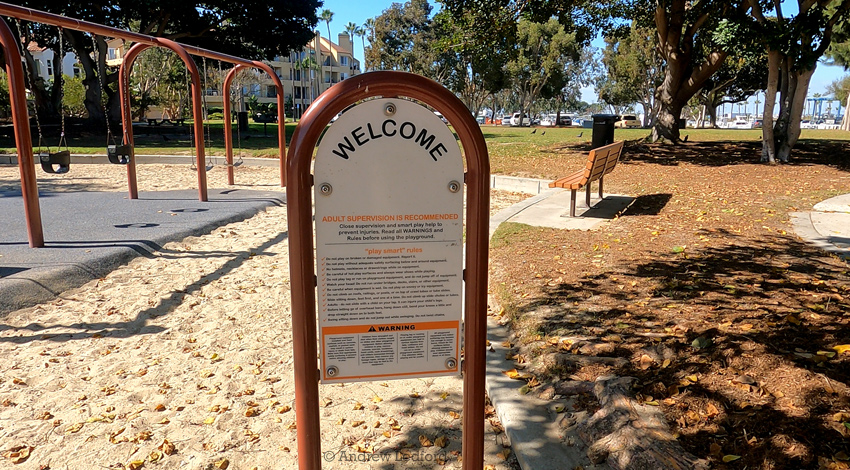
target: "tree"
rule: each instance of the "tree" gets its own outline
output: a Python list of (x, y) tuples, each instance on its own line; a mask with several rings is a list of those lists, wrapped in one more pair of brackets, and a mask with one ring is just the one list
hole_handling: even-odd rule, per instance
[[(176, 2), (169, 0), (106, 0), (95, 4), (77, 0), (18, 0), (16, 4), (74, 18), (175, 40), (185, 43), (237, 56), (270, 59), (301, 47), (312, 38), (312, 28), (317, 24), (316, 9), (321, 5), (319, 0), (235, 2), (231, 0), (210, 0), (202, 2)], [(86, 91), (86, 108), (91, 119), (103, 120), (99, 81), (103, 81), (108, 102), (114, 120), (118, 120), (117, 91), (110, 85), (117, 81), (117, 70), (110, 70), (105, 66), (106, 44), (100, 37), (97, 41), (96, 64), (92, 59), (93, 47), (91, 37), (84, 32), (64, 30), (66, 45), (74, 50), (84, 70)], [(57, 51), (57, 32), (55, 27), (36, 25), (33, 36), (39, 44)], [(43, 84), (40, 89), (32, 91), (37, 95), (44, 92)], [(98, 73), (104, 74), (103, 80), (98, 80)], [(46, 100), (42, 100), (42, 108), (46, 109)], [(58, 109), (54, 98), (52, 108)]]
[(436, 50), (431, 46), (436, 40), (430, 16), (432, 9), (427, 0), (410, 0), (404, 4), (394, 3), (374, 20), (373, 36), (370, 40), (370, 46), (366, 52), (366, 59), (370, 69), (405, 71), (415, 73), (440, 81), (446, 71), (438, 64)]
[(494, 93), (504, 88), (508, 83), (508, 78), (504, 70), (507, 62), (515, 50), (510, 37), (503, 35), (479, 35), (475, 16), (469, 15), (453, 15), (444, 9), (434, 17), (434, 36), (439, 39), (433, 45), (436, 62), (442, 65), (444, 84), (459, 96), (473, 114), (477, 115), (487, 98)]
[(707, 113), (712, 127), (716, 126), (716, 111), (717, 107), (727, 103), (736, 103), (745, 101), (759, 90), (763, 90), (767, 83), (767, 55), (754, 41), (747, 43), (746, 38), (738, 38), (738, 45), (723, 65), (705, 84), (696, 96), (697, 101), (702, 109), (698, 114), (697, 121), (701, 127)]
[[(328, 33), (328, 39), (329, 45), (328, 49), (329, 55), (329, 60), (331, 83), (333, 79), (333, 64), (334, 60), (332, 48), (330, 46), (331, 41), (330, 22), (332, 21), (334, 14), (331, 10), (327, 9), (323, 9), (321, 13), (321, 20), (325, 22), (327, 27)], [(321, 56), (320, 41), (317, 41), (317, 54), (318, 62), (322, 64)]]
[[(368, 36), (370, 43), (370, 50), (374, 41), (375, 33), (374, 28), (375, 22), (375, 18), (368, 18), (362, 26), (363, 32), (362, 34)], [(364, 68), (364, 72), (375, 68), (369, 64), (369, 54), (367, 54), (367, 48), (366, 50), (365, 40), (363, 40)], [(363, 36), (360, 37), (363, 39)]]
[[(800, 134), (800, 122), (810, 81), (819, 60), (831, 45), (834, 32), (844, 27), (850, 10), (850, 0), (836, 0), (817, 2), (806, 0), (798, 0), (799, 15), (787, 19), (779, 2), (775, 3), (772, 10), (765, 11), (761, 4), (753, 1), (751, 13), (758, 25), (768, 53), (768, 83), (765, 95), (765, 106), (763, 120), (763, 136), (762, 161), (773, 163), (777, 161), (787, 162)], [(779, 93), (779, 112), (775, 124), (772, 116)], [(776, 17), (768, 17), (765, 13), (774, 13)]]
[(549, 98), (555, 96), (566, 84), (566, 69), (568, 62), (579, 60), (579, 46), (576, 42), (574, 34), (567, 34), (561, 24), (555, 18), (543, 23), (537, 23), (526, 20), (520, 20), (517, 32), (517, 52), (513, 59), (508, 62), (506, 69), (512, 80), (519, 97), (521, 115), (520, 124), (534, 101), (539, 97)]
[[(850, 66), (850, 32), (846, 24), (840, 24), (834, 29), (835, 33), (835, 39), (827, 50), (825, 55), (833, 64), (843, 66), (847, 71)], [(850, 114), (846, 110), (850, 103), (850, 75), (841, 78), (831, 83), (827, 89), (835, 98), (845, 103), (845, 112), (841, 124), (840, 129), (845, 131), (850, 130)]]
[(605, 102), (617, 106), (624, 106), (639, 102), (644, 110), (644, 126), (649, 126), (654, 123), (656, 112), (656, 91), (661, 84), (664, 76), (663, 62), (656, 46), (657, 42), (654, 29), (639, 26), (633, 21), (625, 36), (610, 35), (605, 38), (606, 46), (602, 52), (602, 62), (608, 71), (596, 88), (597, 95)]

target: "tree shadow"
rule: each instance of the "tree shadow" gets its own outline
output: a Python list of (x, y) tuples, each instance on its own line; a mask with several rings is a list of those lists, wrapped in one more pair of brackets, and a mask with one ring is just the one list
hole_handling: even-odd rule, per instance
[[(165, 330), (161, 326), (148, 326), (148, 320), (169, 314), (181, 304), (186, 296), (199, 292), (204, 286), (223, 277), (236, 269), (253, 256), (272, 256), (276, 254), (267, 250), (288, 238), (288, 232), (282, 232), (274, 237), (252, 248), (234, 252), (189, 252), (190, 257), (226, 256), (231, 258), (220, 267), (211, 273), (198, 276), (195, 281), (161, 299), (155, 306), (141, 311), (131, 320), (119, 322), (86, 322), (45, 325), (34, 323), (18, 327), (0, 323), (0, 331), (30, 331), (34, 334), (21, 334), (17, 336), (0, 338), (0, 342), (23, 344), (38, 340), (46, 340), (56, 342), (62, 342), (90, 338), (96, 334), (103, 337), (124, 338), (139, 335), (157, 334)], [(51, 333), (53, 329), (61, 330), (70, 329), (79, 331), (75, 333)], [(172, 251), (167, 257), (181, 257)]]
[[(699, 457), (710, 459), (720, 468), (819, 468), (817, 457), (831, 457), (840, 451), (850, 452), (845, 430), (832, 414), (850, 407), (850, 355), (833, 353), (836, 344), (850, 344), (850, 305), (846, 298), (850, 279), (846, 262), (788, 236), (764, 236), (758, 239), (727, 232), (724, 245), (663, 254), (629, 265), (618, 265), (599, 274), (583, 274), (574, 281), (544, 284), (541, 295), (518, 307), (517, 318), (533, 318), (541, 338), (573, 337), (575, 351), (584, 354), (624, 357), (630, 359), (625, 366), (610, 365), (602, 372), (639, 378), (638, 396), (663, 401), (664, 410), (686, 450)], [(582, 372), (579, 365), (569, 370), (548, 370), (551, 377), (566, 379)], [(717, 443), (722, 453), (742, 456), (735, 464), (725, 464), (710, 443)], [(604, 354), (583, 348), (585, 344), (607, 344)], [(639, 362), (645, 354), (651, 365)], [(715, 411), (705, 412), (710, 403)]]

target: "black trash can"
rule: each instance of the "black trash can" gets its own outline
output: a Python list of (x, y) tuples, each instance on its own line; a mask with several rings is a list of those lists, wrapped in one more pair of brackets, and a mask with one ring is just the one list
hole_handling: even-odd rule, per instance
[(678, 129), (686, 129), (687, 127), (687, 119), (685, 118), (680, 118), (678, 121)]
[(248, 113), (243, 111), (237, 113), (237, 119), (238, 127), (239, 131), (248, 131), (249, 128)]
[(619, 117), (618, 115), (606, 114), (592, 114), (593, 121), (592, 136), (592, 148), (595, 149), (610, 144), (614, 143), (614, 134), (615, 124)]

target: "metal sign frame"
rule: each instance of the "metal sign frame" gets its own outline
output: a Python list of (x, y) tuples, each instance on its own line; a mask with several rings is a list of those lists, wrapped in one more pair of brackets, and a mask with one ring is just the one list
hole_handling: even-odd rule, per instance
[(316, 281), (313, 240), (312, 185), (311, 163), (315, 147), (323, 131), (337, 113), (362, 100), (374, 97), (415, 99), (432, 107), (443, 115), (453, 127), (461, 143), (466, 162), (465, 182), (467, 186), (465, 263), (464, 268), (464, 358), (462, 366), (464, 391), (463, 406), (462, 469), (479, 470), (483, 467), (486, 346), (486, 323), (489, 227), (489, 156), (484, 138), (476, 121), (466, 107), (454, 94), (430, 79), (405, 72), (382, 71), (368, 73), (349, 78), (326, 91), (307, 110), (293, 133), (287, 157), (287, 206), (289, 238), (293, 346), (298, 459), (300, 470), (319, 470), (321, 466), (321, 438), (319, 418), (317, 340)]

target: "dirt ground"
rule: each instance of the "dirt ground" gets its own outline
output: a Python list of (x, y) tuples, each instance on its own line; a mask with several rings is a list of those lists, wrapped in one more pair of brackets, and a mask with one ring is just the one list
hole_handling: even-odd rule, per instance
[[(770, 166), (758, 163), (759, 143), (691, 143), (676, 147), (628, 142), (621, 163), (606, 180), (606, 192), (634, 195), (637, 201), (619, 217), (595, 231), (567, 231), (506, 224), (495, 234), (491, 247), (491, 290), (503, 307), (502, 320), (510, 323), (516, 336), (514, 356), (518, 367), (535, 373), (521, 376), (545, 399), (562, 383), (593, 380), (607, 374), (637, 377), (636, 395), (642, 403), (660, 407), (682, 447), (719, 469), (848, 469), (850, 447), (850, 264), (808, 245), (793, 234), (788, 213), (810, 210), (815, 203), (850, 190), (850, 149), (846, 143), (802, 142), (791, 164)], [(542, 151), (562, 154), (564, 168), (581, 167), (586, 148), (554, 147)], [(611, 361), (582, 365), (561, 359), (570, 355), (625, 358), (625, 366)], [(597, 401), (578, 397), (583, 408), (593, 411)], [(553, 173), (549, 168), (530, 168), (535, 174)]]
[[(168, 244), (152, 258), (139, 258), (103, 278), (62, 294), (56, 301), (8, 314), (0, 324), (0, 468), (43, 469), (101, 468), (276, 469), (297, 468), (289, 302), (288, 255), (285, 234), (286, 208), (273, 208), (250, 219), (218, 228), (210, 234)], [(457, 377), (320, 386), (323, 468), (460, 468), (461, 454), (462, 383)], [(39, 175), (41, 191), (124, 191), (126, 181), (123, 168), (103, 165), (75, 165), (67, 175)], [(140, 191), (195, 188), (195, 173), (186, 166), (139, 165)], [(486, 425), (485, 463), (494, 469), (516, 470), (518, 466), (500, 425), (490, 409)], [(276, 168), (237, 168), (238, 187), (270, 189), (278, 185)], [(0, 188), (15, 187), (19, 176), (17, 167), (0, 167)], [(494, 192), (494, 213), (526, 196)], [(224, 167), (218, 166), (209, 173), (209, 187), (224, 187)]]

